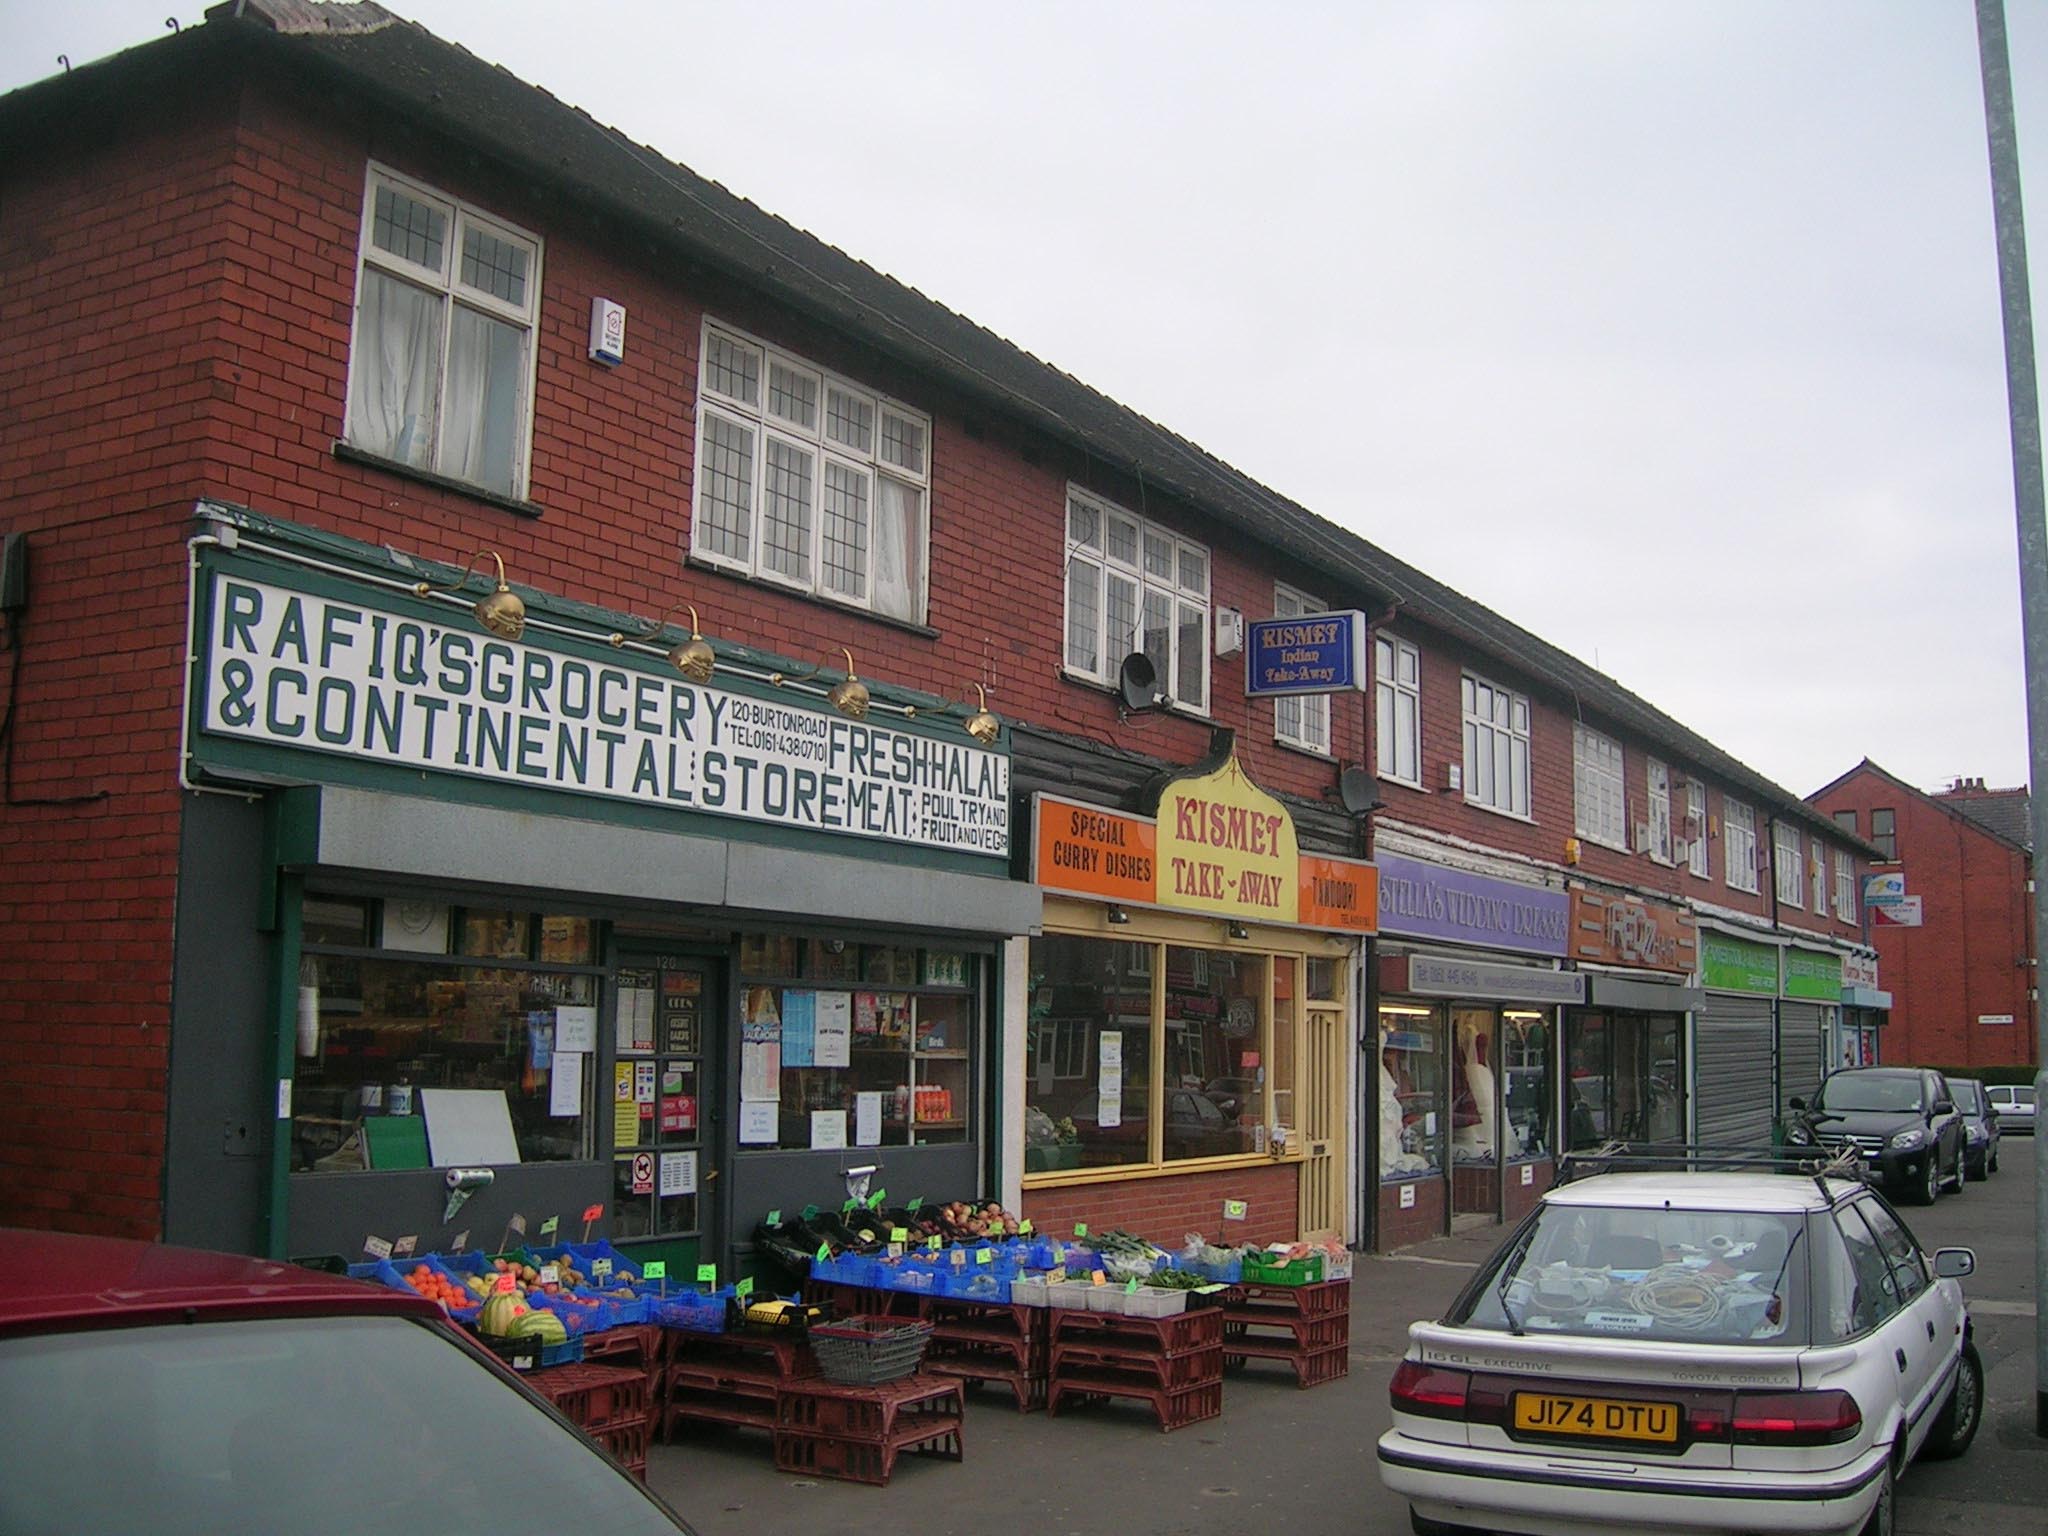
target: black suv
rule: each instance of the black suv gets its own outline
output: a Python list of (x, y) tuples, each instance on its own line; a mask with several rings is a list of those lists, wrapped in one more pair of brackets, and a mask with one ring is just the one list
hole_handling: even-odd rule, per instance
[(1790, 1144), (1833, 1148), (1852, 1143), (1890, 1192), (1906, 1194), (1922, 1204), (1932, 1204), (1946, 1184), (1960, 1192), (1969, 1176), (1964, 1123), (1942, 1074), (1928, 1069), (1873, 1067), (1841, 1070), (1826, 1077), (1811, 1106), (1796, 1097), (1788, 1102), (1798, 1114), (1785, 1133)]

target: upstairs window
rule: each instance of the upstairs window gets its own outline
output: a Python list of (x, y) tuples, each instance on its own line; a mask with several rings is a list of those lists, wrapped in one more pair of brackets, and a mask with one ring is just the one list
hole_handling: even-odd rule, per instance
[(1846, 851), (1837, 850), (1834, 854), (1835, 898), (1835, 916), (1844, 922), (1855, 923), (1859, 920), (1856, 897), (1856, 890), (1851, 857)]
[[(1326, 755), (1331, 752), (1331, 700), (1328, 694), (1277, 698), (1275, 702), (1275, 740), (1306, 750)], [(1273, 616), (1277, 619), (1297, 618), (1326, 611), (1326, 606), (1317, 600), (1284, 586), (1276, 586)]]
[(1142, 652), (1155, 668), (1158, 688), (1177, 706), (1196, 713), (1207, 713), (1209, 689), (1210, 558), (1208, 549), (1075, 487), (1068, 496), (1065, 574), (1065, 669), (1072, 675), (1113, 686), (1126, 655)]
[(1421, 780), (1419, 752), (1420, 708), (1418, 648), (1396, 636), (1375, 636), (1376, 756), (1379, 775), (1419, 787)]
[(1797, 829), (1782, 823), (1773, 823), (1775, 893), (1778, 901), (1785, 905), (1797, 908), (1805, 905), (1803, 862), (1800, 836)]
[(1725, 882), (1730, 888), (1754, 894), (1759, 890), (1757, 857), (1758, 849), (1754, 808), (1724, 797), (1723, 823), (1724, 873)]
[(1702, 879), (1710, 877), (1708, 831), (1705, 784), (1696, 779), (1688, 779), (1686, 786), (1686, 819), (1684, 833), (1687, 865), (1692, 875)]
[(537, 238), (374, 165), (369, 172), (360, 248), (344, 439), (357, 450), (511, 498), (524, 497), (530, 444), (541, 247)]
[(701, 364), (691, 555), (744, 576), (907, 622), (922, 623), (926, 609), (931, 419), (787, 353), (722, 326), (705, 325)]
[(1813, 912), (1818, 916), (1827, 916), (1827, 890), (1825, 852), (1822, 842), (1818, 838), (1811, 840), (1809, 868), (1811, 903)]
[(1879, 850), (1882, 859), (1887, 862), (1895, 862), (1898, 858), (1895, 810), (1887, 808), (1876, 808), (1871, 811), (1871, 841)]
[(1624, 851), (1628, 848), (1622, 749), (1617, 741), (1582, 725), (1574, 726), (1575, 830), (1579, 836)]
[(1852, 808), (1834, 811), (1832, 818), (1836, 825), (1852, 834), (1858, 834), (1858, 815), (1856, 810)]
[(1665, 764), (1653, 759), (1648, 761), (1646, 774), (1648, 807), (1649, 853), (1658, 863), (1667, 864), (1673, 863), (1673, 834), (1669, 771)]
[(1464, 794), (1467, 802), (1523, 818), (1530, 817), (1530, 715), (1528, 699), (1467, 673), (1462, 680)]

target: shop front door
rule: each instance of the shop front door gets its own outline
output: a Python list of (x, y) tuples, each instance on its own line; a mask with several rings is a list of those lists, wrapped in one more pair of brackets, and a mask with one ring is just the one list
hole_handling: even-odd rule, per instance
[(1303, 1115), (1304, 1161), (1300, 1169), (1299, 1230), (1304, 1238), (1341, 1236), (1345, 1201), (1345, 1137), (1348, 1033), (1341, 1008), (1317, 1006), (1313, 999), (1306, 1012)]
[(613, 1162), (613, 1229), (617, 1240), (634, 1244), (637, 1257), (664, 1259), (673, 1275), (698, 1262), (722, 1262), (716, 1184), (720, 1172), (716, 1128), (720, 1025), (724, 1018), (719, 963), (709, 958), (630, 951), (622, 954), (613, 999), (610, 1126)]
[(1496, 1010), (1487, 1006), (1458, 1005), (1451, 1012), (1449, 1080), (1451, 1084), (1450, 1186), (1452, 1227), (1498, 1222), (1501, 1214), (1500, 1128), (1502, 1124), (1501, 1084), (1495, 1066), (1501, 1055)]

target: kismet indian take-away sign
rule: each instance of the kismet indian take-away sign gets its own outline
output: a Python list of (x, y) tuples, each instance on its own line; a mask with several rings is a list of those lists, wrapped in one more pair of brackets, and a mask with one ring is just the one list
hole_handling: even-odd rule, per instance
[(1203, 913), (1239, 920), (1362, 933), (1376, 929), (1378, 894), (1376, 870), (1365, 861), (1300, 853), (1293, 821), (1282, 804), (1250, 782), (1233, 757), (1212, 773), (1174, 781), (1161, 795), (1157, 818), (1134, 816), (1047, 795), (1036, 796), (1034, 879), (1044, 890), (1124, 904)]
[(795, 702), (697, 684), (594, 642), (586, 655), (531, 638), (511, 642), (374, 588), (314, 590), (295, 571), (266, 568), (206, 571), (194, 674), (198, 761), (208, 766), (209, 742), (244, 744), (989, 857), (1008, 856), (1008, 758), (964, 740), (850, 718)]

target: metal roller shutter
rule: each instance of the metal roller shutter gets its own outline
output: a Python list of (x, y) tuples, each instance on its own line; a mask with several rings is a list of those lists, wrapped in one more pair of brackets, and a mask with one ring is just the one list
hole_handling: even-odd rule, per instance
[(1704, 1146), (1768, 1146), (1772, 1121), (1773, 1007), (1769, 998), (1710, 993), (1696, 1018), (1695, 1084), (1696, 1140)]
[(1823, 1011), (1819, 1004), (1780, 1002), (1779, 1047), (1779, 1088), (1781, 1113), (1788, 1099), (1797, 1096), (1810, 1103), (1815, 1096), (1824, 1071), (1823, 1040)]

